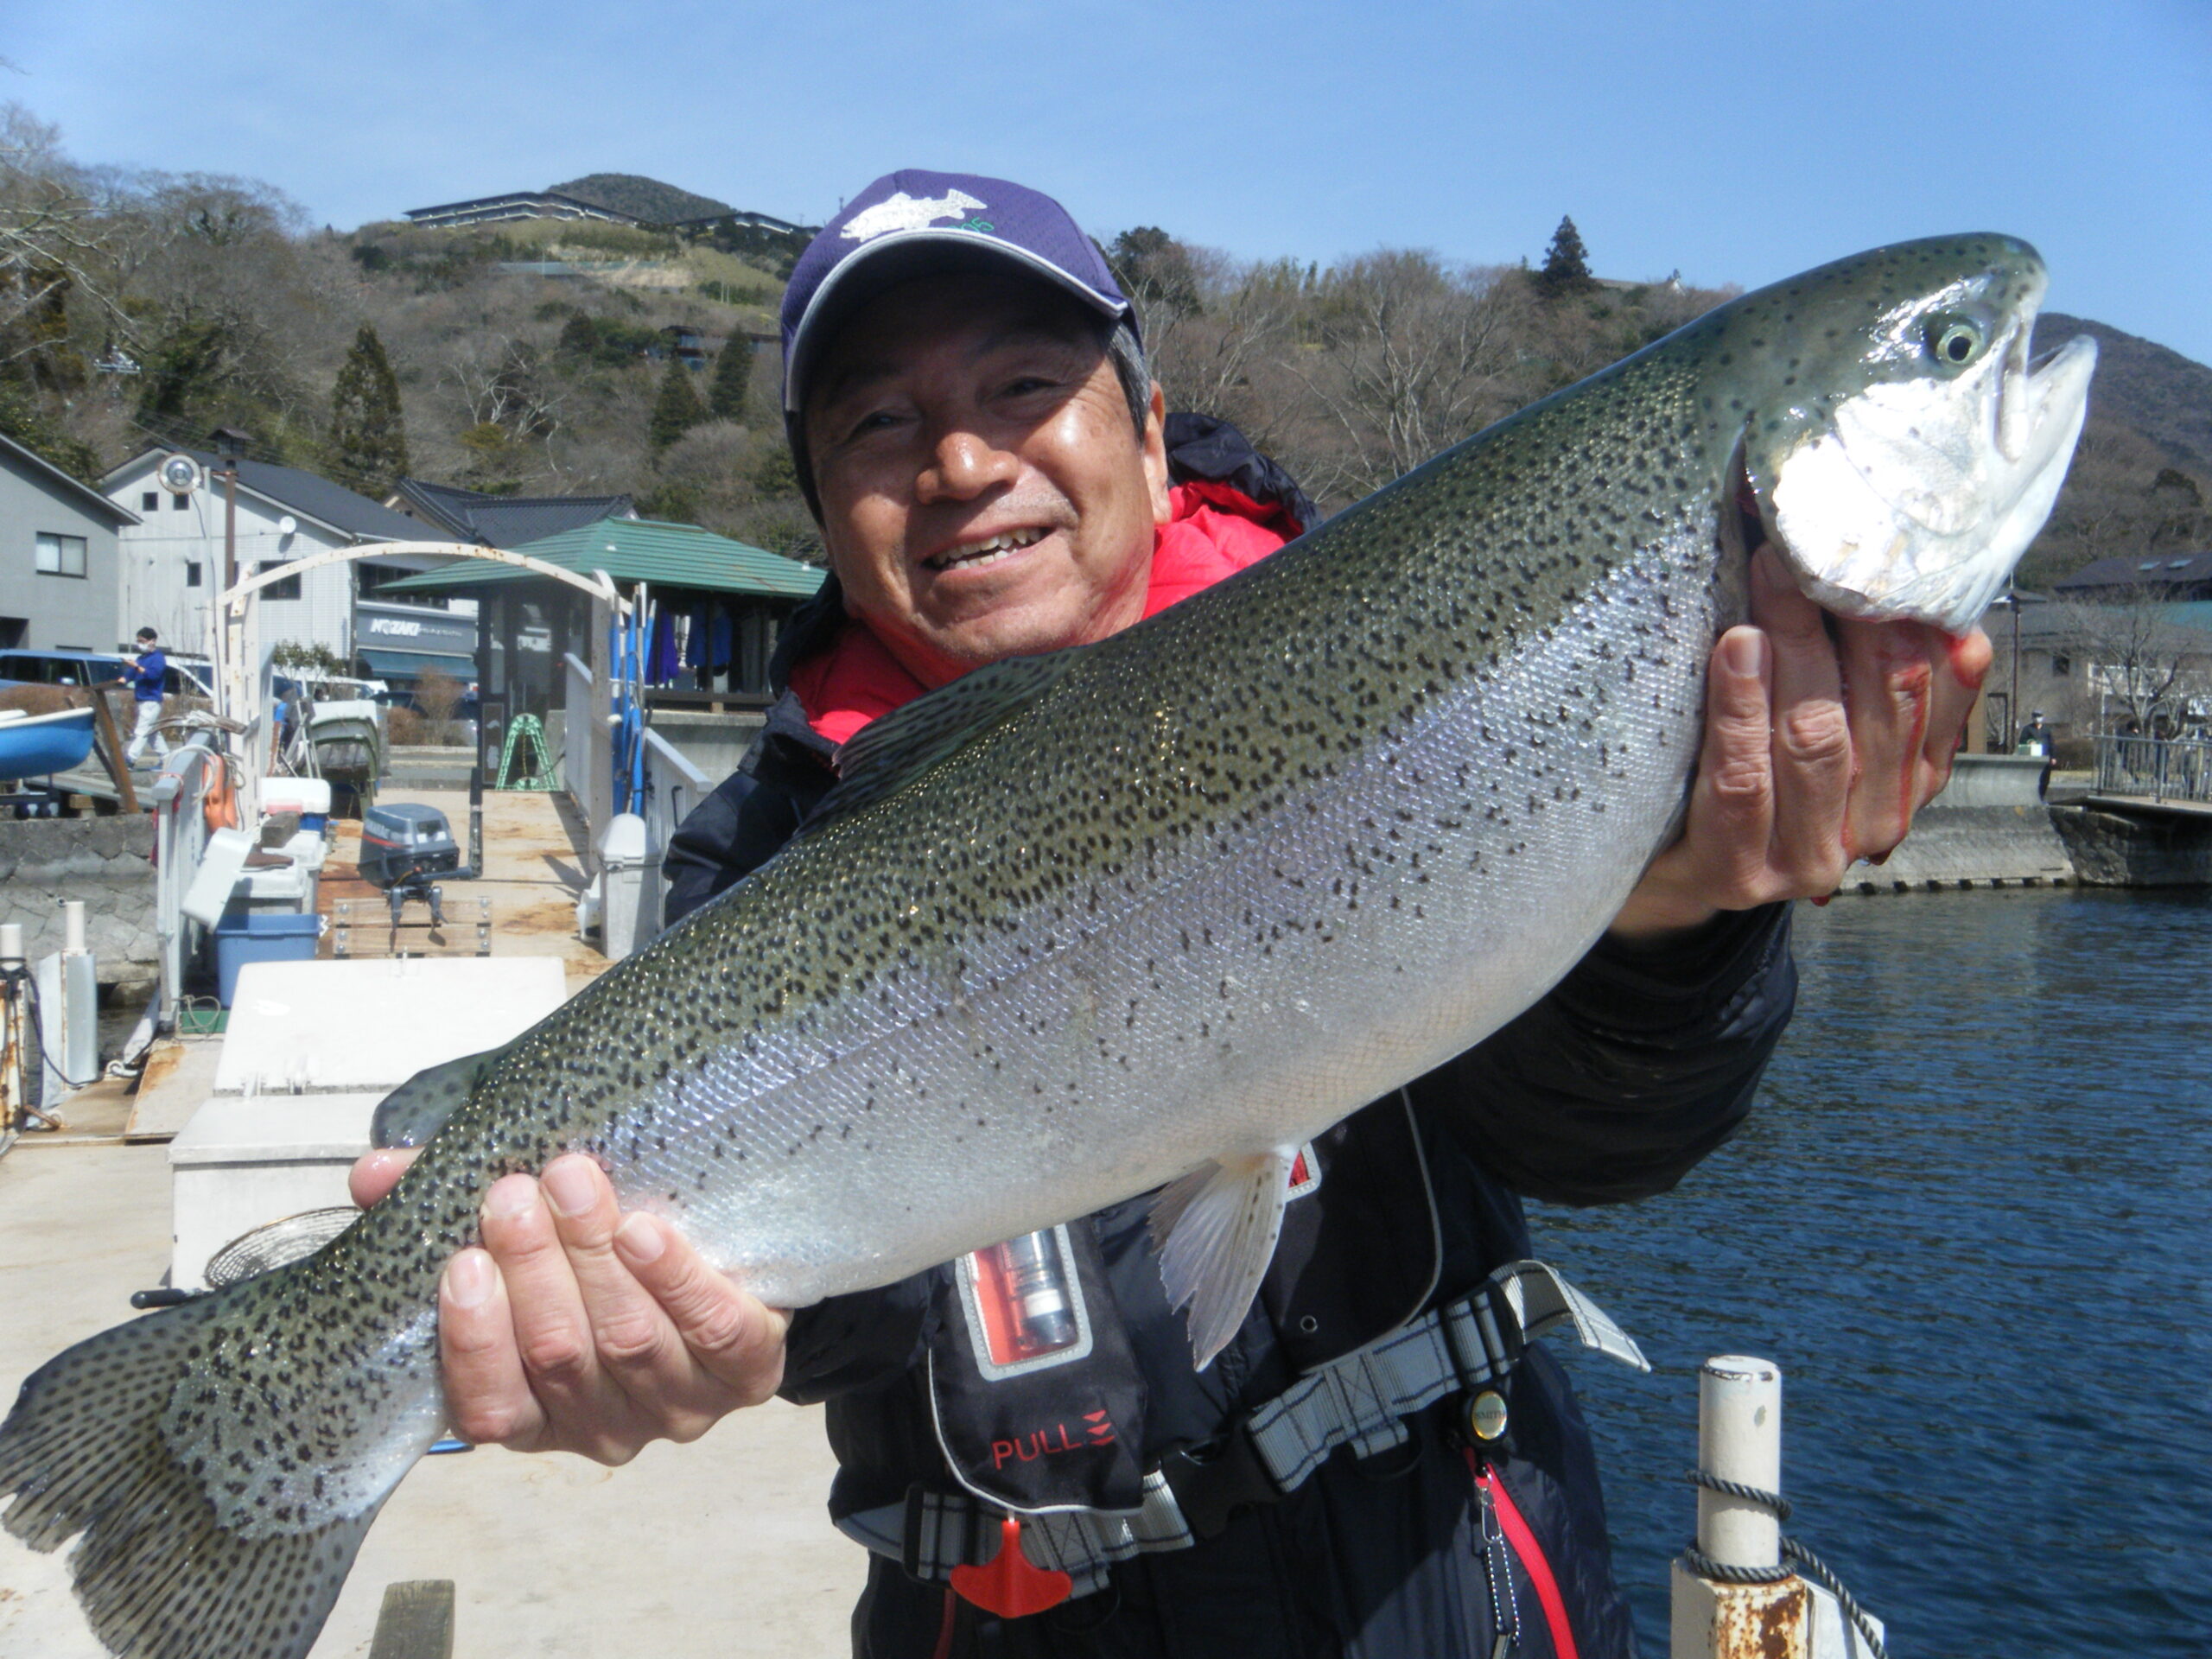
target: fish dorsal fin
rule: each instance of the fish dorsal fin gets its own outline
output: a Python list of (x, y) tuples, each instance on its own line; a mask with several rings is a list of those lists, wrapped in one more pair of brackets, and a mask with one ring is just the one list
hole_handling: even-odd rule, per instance
[(836, 753), (839, 779), (804, 826), (809, 832), (903, 789), (986, 732), (1042, 696), (1073, 667), (1088, 647), (1077, 646), (1043, 655), (1009, 658), (980, 668), (872, 721)]
[(1149, 1224), (1169, 1301), (1177, 1309), (1186, 1307), (1195, 1365), (1202, 1370), (1233, 1337), (1255, 1298), (1274, 1251), (1298, 1148), (1288, 1147), (1232, 1160), (1209, 1161), (1164, 1189), (1150, 1211)]
[(371, 1125), (371, 1144), (376, 1148), (413, 1147), (424, 1145), (470, 1096), (476, 1086), (507, 1050), (503, 1046), (425, 1068), (391, 1091), (376, 1108)]

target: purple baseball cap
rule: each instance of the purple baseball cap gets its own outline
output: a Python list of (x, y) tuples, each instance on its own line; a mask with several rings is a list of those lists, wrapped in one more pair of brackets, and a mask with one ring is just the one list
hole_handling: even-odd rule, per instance
[(1111, 321), (1137, 330), (1136, 315), (1096, 245), (1056, 200), (1010, 181), (969, 175), (906, 168), (871, 182), (818, 232), (796, 264), (781, 308), (785, 410), (797, 446), (797, 418), (814, 356), (855, 307), (898, 282), (937, 270), (1014, 264), (1055, 283)]

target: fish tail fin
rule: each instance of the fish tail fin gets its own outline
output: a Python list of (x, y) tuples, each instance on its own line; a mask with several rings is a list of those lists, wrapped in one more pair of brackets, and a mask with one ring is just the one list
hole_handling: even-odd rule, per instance
[[(188, 1659), (218, 1654), (245, 1659), (304, 1659), (333, 1605), (382, 1496), (353, 1513), (315, 1516), (296, 1529), (273, 1516), (261, 1525), (219, 1511), (223, 1477), (201, 1446), (175, 1445), (177, 1396), (197, 1388), (202, 1357), (212, 1355), (224, 1293), (119, 1325), (66, 1351), (27, 1380), (0, 1432), (0, 1495), (16, 1494), (3, 1518), (7, 1529), (33, 1548), (50, 1552), (73, 1535), (84, 1535), (69, 1560), (77, 1593), (97, 1637), (124, 1659)], [(237, 1481), (229, 1494), (234, 1501), (250, 1483)]]

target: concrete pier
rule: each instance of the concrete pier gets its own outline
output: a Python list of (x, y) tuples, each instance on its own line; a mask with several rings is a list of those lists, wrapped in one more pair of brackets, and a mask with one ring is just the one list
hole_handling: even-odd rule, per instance
[(2039, 794), (2044, 764), (2039, 757), (1962, 753), (1956, 757), (1952, 778), (1946, 789), (1917, 816), (1905, 842), (1881, 865), (1857, 864), (1847, 871), (1839, 889), (1846, 894), (1976, 887), (2071, 885), (2077, 878), (2075, 866)]
[[(365, 1659), (387, 1584), (449, 1579), (456, 1586), (455, 1652), (470, 1659), (601, 1659), (634, 1653), (660, 1659), (767, 1659), (846, 1651), (848, 1615), (865, 1573), (865, 1552), (833, 1530), (823, 1507), (832, 1466), (817, 1412), (775, 1403), (731, 1417), (695, 1446), (656, 1445), (620, 1471), (563, 1455), (526, 1456), (492, 1448), (426, 1459), (408, 1476), (374, 1525), (313, 1659)], [(162, 1147), (41, 1145), (28, 1136), (0, 1164), (0, 1400), (12, 1400), (21, 1379), (66, 1346), (130, 1318), (129, 1294), (157, 1284), (169, 1256), (168, 1167)], [(49, 1659), (105, 1659), (69, 1590), (65, 1551), (42, 1555), (0, 1532), (0, 1655)]]

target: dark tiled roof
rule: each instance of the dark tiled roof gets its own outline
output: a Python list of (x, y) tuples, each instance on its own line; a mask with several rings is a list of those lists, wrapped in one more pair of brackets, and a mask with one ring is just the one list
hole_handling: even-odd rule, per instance
[(626, 494), (529, 498), (505, 497), (408, 478), (401, 482), (397, 494), (417, 507), (424, 518), (462, 538), (509, 550), (611, 518), (635, 518), (632, 499)]
[[(238, 462), (239, 486), (340, 531), (365, 540), (425, 539), (419, 523), (336, 483), (304, 470), (243, 458)], [(219, 490), (221, 461), (211, 451), (162, 446), (143, 452), (106, 475), (109, 482), (149, 454), (188, 453), (208, 475), (211, 487)]]
[(2053, 591), (2063, 593), (2103, 588), (2130, 587), (2155, 588), (2212, 582), (2212, 551), (2185, 555), (2169, 554), (2115, 556), (2101, 559), (2054, 584)]

